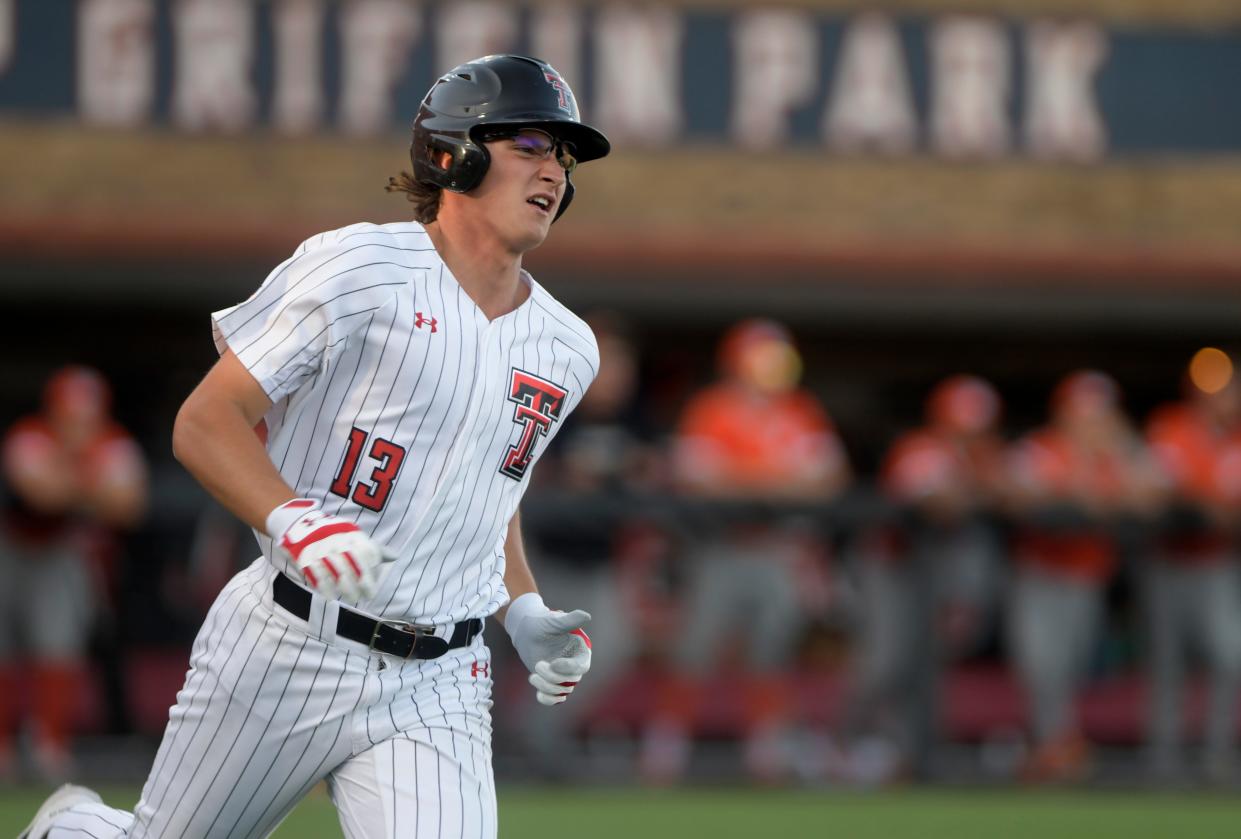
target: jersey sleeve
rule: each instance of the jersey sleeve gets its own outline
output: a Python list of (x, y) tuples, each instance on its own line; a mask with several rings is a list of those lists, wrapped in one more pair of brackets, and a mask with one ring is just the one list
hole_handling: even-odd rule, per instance
[(848, 467), (847, 455), (839, 435), (831, 418), (818, 400), (805, 391), (799, 391), (790, 398), (788, 406), (793, 423), (799, 430), (786, 450), (793, 457), (789, 465), (789, 474), (798, 476), (805, 481), (818, 481), (833, 475)]
[(212, 314), (215, 345), (220, 354), (231, 349), (274, 403), (298, 389), (300, 385), (327, 367), (353, 334), (367, 323), (370, 316), (395, 298), (397, 287), (406, 283), (385, 248), (371, 241), (339, 240), (321, 236), (303, 243), (292, 257), (276, 268), (249, 300)]
[(146, 459), (139, 445), (131, 436), (118, 426), (113, 426), (92, 445), (84, 458), (87, 475), (93, 487), (129, 488), (145, 484), (147, 477)]
[(56, 468), (57, 445), (43, 423), (31, 417), (27, 417), (14, 424), (5, 434), (0, 446), (4, 477), (8, 483), (16, 484), (24, 482), (28, 476), (47, 469)]
[(1152, 454), (1163, 473), (1173, 486), (1183, 489), (1191, 485), (1195, 476), (1190, 448), (1187, 444), (1190, 436), (1187, 432), (1185, 417), (1177, 406), (1164, 406), (1153, 412), (1146, 428), (1146, 440)]

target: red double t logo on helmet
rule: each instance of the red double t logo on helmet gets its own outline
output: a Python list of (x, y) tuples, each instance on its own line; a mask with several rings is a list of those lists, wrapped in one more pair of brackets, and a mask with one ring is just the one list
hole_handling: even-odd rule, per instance
[(544, 436), (561, 414), (567, 395), (565, 388), (526, 372), (513, 368), (511, 375), (508, 400), (517, 403), (513, 422), (524, 427), (519, 441), (508, 449), (499, 470), (503, 474), (519, 482), (523, 478), (531, 462), (535, 443), (539, 437)]
[(572, 113), (572, 107), (568, 99), (569, 93), (569, 89), (567, 85), (556, 72), (546, 68), (544, 75), (548, 83), (557, 91), (558, 97), (558, 107), (568, 113)]

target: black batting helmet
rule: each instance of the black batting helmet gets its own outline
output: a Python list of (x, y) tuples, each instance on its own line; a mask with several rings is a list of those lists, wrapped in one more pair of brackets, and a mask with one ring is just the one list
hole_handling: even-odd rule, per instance
[[(610, 152), (610, 143), (600, 131), (581, 122), (574, 94), (556, 70), (542, 60), (519, 55), (490, 55), (462, 64), (439, 78), (426, 95), (415, 119), (410, 153), (415, 179), (463, 194), (478, 185), (487, 171), (491, 158), (476, 129), (539, 128), (572, 146), (572, 155), (580, 162), (602, 158)], [(564, 213), (575, 191), (566, 173), (566, 187), (556, 217)], [(446, 168), (439, 166), (437, 158), (444, 151), (452, 157)]]

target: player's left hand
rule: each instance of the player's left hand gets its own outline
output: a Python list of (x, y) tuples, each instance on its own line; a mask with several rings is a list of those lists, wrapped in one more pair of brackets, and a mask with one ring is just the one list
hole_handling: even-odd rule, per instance
[(511, 603), (503, 623), (520, 657), (530, 672), (529, 682), (535, 688), (537, 701), (548, 706), (564, 702), (591, 666), (591, 641), (582, 628), (590, 619), (590, 615), (581, 609), (567, 613), (549, 609), (538, 594), (532, 592), (519, 597)]

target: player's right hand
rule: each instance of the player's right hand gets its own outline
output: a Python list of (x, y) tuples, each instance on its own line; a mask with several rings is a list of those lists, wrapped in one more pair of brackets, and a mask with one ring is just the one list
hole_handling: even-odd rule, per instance
[[(383, 548), (367, 536), (353, 523), (318, 510), (314, 502), (308, 499), (294, 499), (275, 509), (268, 518), (269, 533), (280, 547), (293, 559), (308, 586), (325, 598), (355, 602), (372, 597), (378, 588), (380, 567), (385, 558)], [(279, 534), (271, 532), (290, 519)], [(272, 528), (273, 521), (279, 522)]]

